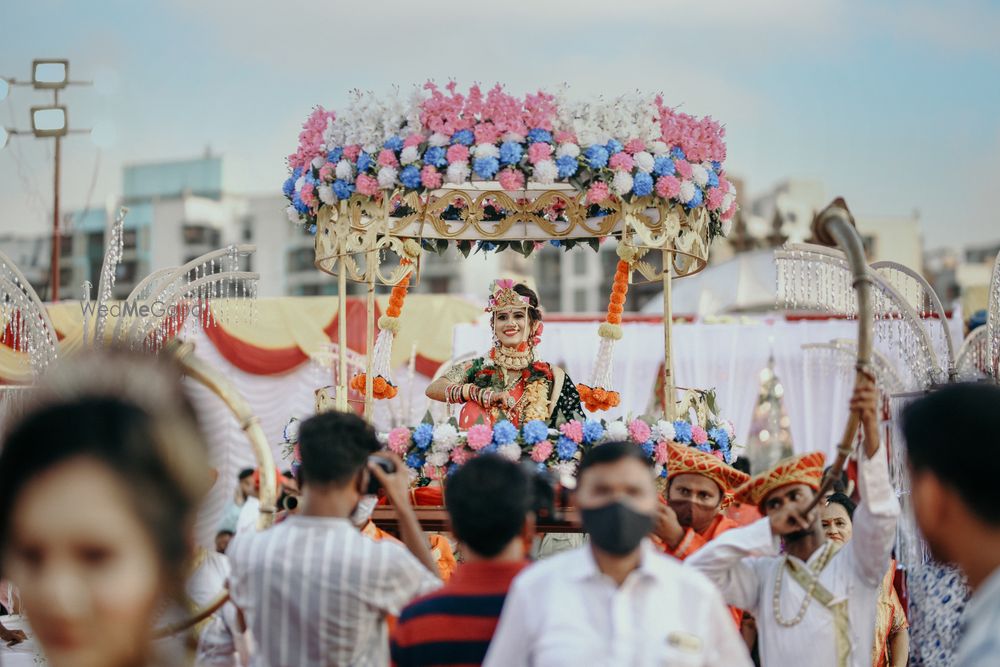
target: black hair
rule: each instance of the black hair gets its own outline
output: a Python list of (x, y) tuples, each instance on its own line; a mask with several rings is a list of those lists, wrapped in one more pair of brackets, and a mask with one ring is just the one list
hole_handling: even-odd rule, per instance
[(523, 283), (518, 283), (514, 285), (513, 290), (521, 296), (529, 298), (528, 316), (531, 322), (541, 322), (543, 318), (539, 303), (539, 299), (536, 292)]
[[(833, 480), (831, 488), (834, 494), (839, 494), (846, 495), (850, 479), (846, 470), (842, 470), (840, 476)], [(825, 478), (832, 468), (832, 466), (827, 466), (823, 472)]]
[(732, 465), (733, 468), (737, 470), (746, 474), (750, 474), (750, 463), (749, 458), (742, 456), (736, 458)]
[(235, 536), (235, 532), (233, 530), (227, 529), (222, 529), (217, 532), (216, 537), (217, 537), (224, 535)]
[(857, 506), (855, 502), (842, 492), (837, 492), (832, 494), (827, 498), (826, 502), (827, 506), (831, 503), (839, 504), (845, 509), (850, 519), (853, 521), (853, 516)]
[(247, 478), (252, 477), (255, 471), (255, 468), (245, 468), (240, 471), (238, 475), (238, 480), (242, 481)]
[(652, 469), (652, 462), (645, 456), (640, 448), (630, 443), (619, 441), (602, 444), (593, 448), (583, 456), (577, 471), (577, 480), (581, 480), (586, 470), (592, 466), (615, 463), (625, 459), (633, 459), (641, 463), (648, 468)]
[(355, 414), (331, 410), (314, 416), (301, 423), (299, 435), (299, 450), (301, 458), (300, 476), (304, 484), (333, 485), (341, 486), (349, 482), (366, 464), (368, 456), (380, 449), (374, 430), (370, 425)]
[(489, 454), (476, 457), (461, 467), (446, 480), (445, 501), (455, 536), (477, 554), (488, 558), (496, 556), (521, 532), (527, 515), (531, 512), (534, 504), (532, 482), (528, 474), (517, 464), (494, 454)]
[(1000, 431), (1000, 387), (988, 384), (961, 383), (946, 386), (908, 405), (903, 412), (902, 425), (909, 461), (915, 472), (929, 471), (943, 483), (957, 492), (969, 511), (994, 528), (1000, 528), (1000, 488), (996, 482), (1000, 477), (1000, 460), (991, 444), (995, 442)]

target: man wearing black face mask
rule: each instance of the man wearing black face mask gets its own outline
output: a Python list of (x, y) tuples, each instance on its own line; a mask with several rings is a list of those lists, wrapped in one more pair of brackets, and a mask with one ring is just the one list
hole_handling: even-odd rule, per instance
[(531, 665), (535, 667), (648, 665), (659, 664), (748, 667), (753, 664), (717, 590), (704, 577), (682, 567), (677, 561), (658, 553), (647, 538), (652, 529), (658, 500), (650, 463), (637, 446), (622, 442), (601, 444), (585, 455), (578, 470), (575, 500), (591, 544), (560, 554), (528, 568), (513, 583), (484, 665), (488, 667)]

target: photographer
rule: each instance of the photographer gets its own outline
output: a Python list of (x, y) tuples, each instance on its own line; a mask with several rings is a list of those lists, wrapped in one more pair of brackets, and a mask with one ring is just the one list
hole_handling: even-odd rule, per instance
[[(403, 464), (393, 455), (379, 452), (377, 463), (369, 458), (380, 448), (372, 428), (355, 415), (328, 411), (303, 422), (300, 432), (300, 511), (268, 531), (239, 533), (229, 547), (233, 570), (230, 582), (231, 597), (241, 610), (256, 642), (253, 665), (386, 665), (389, 659), (385, 615), (396, 615), (412, 598), (440, 587), (431, 553), (409, 501), (407, 476)], [(364, 537), (350, 520), (364, 497), (379, 485), (383, 486), (397, 511), (403, 546), (389, 541), (375, 542)], [(394, 470), (388, 473), (381, 464), (394, 463)]]

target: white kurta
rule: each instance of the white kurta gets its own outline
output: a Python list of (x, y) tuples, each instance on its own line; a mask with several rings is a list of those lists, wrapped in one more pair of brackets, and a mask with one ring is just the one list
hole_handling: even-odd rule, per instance
[(499, 623), (484, 663), (484, 667), (748, 667), (752, 665), (744, 643), (717, 590), (704, 576), (684, 568), (678, 560), (658, 553), (645, 540), (640, 567), (629, 574), (620, 587), (599, 571), (589, 545), (564, 552), (530, 566), (514, 580), (505, 602)]
[[(764, 518), (748, 526), (724, 532), (686, 560), (685, 564), (702, 572), (715, 582), (727, 603), (750, 612), (757, 620), (761, 661), (764, 666), (805, 665), (812, 667), (838, 667), (833, 613), (815, 599), (811, 600), (802, 621), (793, 627), (782, 627), (775, 619), (773, 599), (777, 574), (782, 573), (780, 608), (782, 620), (789, 621), (797, 616), (807, 593), (789, 574), (779, 553), (780, 540), (772, 534), (769, 519)], [(878, 591), (889, 562), (900, 506), (890, 483), (885, 449), (883, 445), (870, 460), (863, 460), (859, 466), (859, 486), (862, 500), (854, 516), (852, 541), (835, 554), (819, 576), (819, 583), (834, 595), (835, 600), (847, 599), (851, 642), (850, 665), (854, 667), (870, 667)], [(806, 565), (811, 567), (822, 552), (821, 548), (812, 555)]]

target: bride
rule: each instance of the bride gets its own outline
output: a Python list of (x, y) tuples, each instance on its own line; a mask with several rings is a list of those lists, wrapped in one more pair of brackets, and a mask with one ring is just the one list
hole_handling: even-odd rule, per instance
[(489, 354), (455, 366), (428, 387), (426, 395), (433, 400), (463, 404), (459, 420), (459, 428), (464, 429), (481, 422), (492, 425), (502, 420), (508, 420), (518, 427), (532, 420), (542, 420), (552, 426), (562, 420), (582, 418), (583, 414), (577, 389), (564, 370), (537, 359), (535, 349), (542, 331), (542, 319), (537, 294), (525, 285), (507, 279), (493, 282), (486, 312), (490, 312), (494, 344)]

